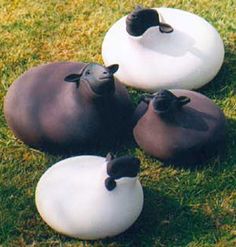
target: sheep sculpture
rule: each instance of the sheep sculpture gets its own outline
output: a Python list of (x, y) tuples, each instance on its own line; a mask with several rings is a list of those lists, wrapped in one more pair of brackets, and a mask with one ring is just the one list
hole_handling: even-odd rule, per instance
[(48, 152), (61, 153), (82, 150), (90, 150), (97, 147), (106, 146), (110, 147), (121, 138), (129, 127), (129, 119), (133, 109), (127, 90), (115, 79), (113, 75), (118, 69), (119, 65), (113, 65), (106, 67), (93, 63), (88, 64), (84, 63), (66, 62), (41, 65), (26, 72), (12, 84), (6, 96), (4, 106), (4, 111), (7, 122), (15, 135), (25, 143), (35, 148), (38, 148)]
[(161, 89), (172, 89), (176, 88), (183, 89), (196, 89), (201, 87), (213, 79), (220, 69), (224, 58), (224, 47), (223, 42), (219, 34), (212, 25), (202, 18), (194, 14), (179, 9), (167, 8), (155, 8), (153, 9), (138, 7), (128, 15), (123, 17), (115, 23), (111, 27), (106, 34), (102, 46), (102, 54), (105, 65), (116, 63), (120, 64), (120, 70), (116, 73), (116, 77), (124, 84), (140, 89), (151, 92), (155, 92)]
[(86, 155), (69, 158), (61, 161), (49, 168), (41, 177), (37, 185), (35, 198), (38, 211), (45, 222), (55, 230), (66, 235), (82, 239), (97, 239), (114, 236), (128, 229), (136, 220), (140, 214), (143, 206), (143, 190), (137, 176), (140, 168), (140, 163), (138, 159), (131, 156), (125, 156), (116, 158), (109, 153), (106, 158)]
[(210, 158), (216, 154), (221, 152), (223, 148), (225, 139), (225, 118), (223, 112), (207, 97), (199, 93), (187, 90), (176, 89), (170, 91), (166, 90), (162, 90), (152, 95), (147, 95), (143, 97), (142, 101), (138, 106), (135, 112), (135, 116), (136, 124), (133, 131), (135, 139), (139, 146), (148, 153), (156, 157), (165, 163), (169, 163), (186, 166), (197, 165), (203, 164)]

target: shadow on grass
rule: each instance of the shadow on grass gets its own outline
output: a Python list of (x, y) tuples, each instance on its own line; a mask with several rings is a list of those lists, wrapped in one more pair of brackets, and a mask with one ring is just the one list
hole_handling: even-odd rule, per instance
[[(6, 186), (2, 183), (0, 183), (0, 235), (0, 245), (5, 241), (6, 241), (13, 236), (20, 234), (18, 230), (16, 229), (15, 225), (19, 212), (19, 208), (16, 207), (17, 198), (21, 196), (21, 194), (19, 190), (14, 186)], [(11, 212), (9, 215), (9, 211)]]
[(214, 227), (214, 225), (210, 218), (199, 212), (192, 212), (189, 207), (181, 206), (176, 200), (161, 194), (157, 191), (145, 186), (144, 191), (145, 198), (143, 212), (135, 224), (127, 231), (117, 237), (100, 241), (101, 244), (106, 245), (113, 243), (115, 243), (121, 246), (164, 246), (168, 245), (175, 246), (185, 246), (195, 239), (198, 239), (211, 231)]

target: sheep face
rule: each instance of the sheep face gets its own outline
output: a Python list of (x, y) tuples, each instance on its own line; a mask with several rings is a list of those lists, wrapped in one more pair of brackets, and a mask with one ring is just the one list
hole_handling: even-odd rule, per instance
[(174, 95), (174, 94), (167, 90), (161, 90), (160, 92), (156, 93), (152, 101), (153, 107), (155, 111), (159, 114), (164, 114), (172, 111), (177, 109), (190, 102), (190, 100), (188, 97), (182, 96), (178, 97)]
[(98, 95), (104, 95), (113, 94), (115, 90), (114, 78), (113, 74), (118, 70), (119, 66), (115, 64), (107, 67), (98, 64), (92, 63), (91, 63), (87, 65), (77, 74), (72, 74), (67, 76), (64, 80), (70, 82), (75, 82), (78, 88), (80, 82), (87, 82), (93, 92)]

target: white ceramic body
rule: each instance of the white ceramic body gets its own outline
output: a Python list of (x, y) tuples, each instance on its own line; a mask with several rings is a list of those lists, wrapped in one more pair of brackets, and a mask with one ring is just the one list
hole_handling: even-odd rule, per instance
[(158, 27), (150, 27), (141, 37), (134, 37), (129, 35), (126, 30), (126, 16), (117, 21), (109, 30), (104, 39), (102, 47), (102, 54), (105, 65), (117, 63), (120, 67), (115, 76), (123, 83), (130, 86), (152, 92), (162, 89), (196, 89), (201, 87), (213, 79), (220, 69), (224, 59), (224, 47), (223, 42), (219, 34), (214, 27), (202, 18), (194, 14), (182, 10), (170, 8), (156, 8), (161, 17), (161, 21), (171, 25), (174, 30), (172, 33), (161, 33)]
[(41, 216), (46, 223), (55, 230), (69, 236), (88, 240), (95, 239), (99, 239), (116, 235), (124, 231), (133, 224), (140, 214), (143, 206), (143, 193), (141, 185), (137, 177), (133, 178), (123, 178), (116, 180), (117, 185), (114, 190), (108, 191), (105, 187), (104, 181), (108, 176), (106, 172), (106, 163), (105, 158), (96, 156), (78, 156), (60, 161), (47, 170), (40, 179), (37, 186), (35, 199), (37, 208)]

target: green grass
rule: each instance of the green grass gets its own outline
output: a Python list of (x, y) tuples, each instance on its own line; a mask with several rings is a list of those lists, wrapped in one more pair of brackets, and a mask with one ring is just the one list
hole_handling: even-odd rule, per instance
[[(0, 67), (1, 73), (0, 96), (1, 111), (0, 116), (0, 245), (5, 246), (155, 246), (189, 246), (193, 247), (206, 246), (236, 246), (236, 107), (236, 99), (235, 95), (236, 83), (236, 65), (235, 0), (177, 0), (155, 1), (88, 1), (84, 0), (58, 1), (28, 0), (16, 1), (0, 0)], [(101, 52), (101, 46), (104, 35), (113, 22), (132, 10), (137, 2), (149, 7), (165, 5), (191, 11), (204, 17), (217, 28), (224, 40), (226, 52), (225, 60), (221, 71), (211, 83), (200, 91), (212, 99), (222, 108), (228, 121), (227, 132), (228, 136), (226, 155), (220, 160), (218, 156), (202, 169), (194, 170), (176, 168), (171, 166), (165, 167), (155, 160), (148, 156), (138, 148), (128, 148), (127, 153), (134, 154), (142, 160), (142, 166), (140, 178), (144, 188), (145, 198), (144, 210), (136, 223), (125, 233), (117, 237), (101, 241), (89, 242), (68, 238), (54, 232), (43, 222), (37, 212), (34, 202), (34, 191), (38, 180), (45, 170), (55, 162), (63, 158), (58, 156), (51, 156), (29, 148), (16, 139), (8, 128), (2, 112), (4, 95), (12, 82), (24, 71), (36, 65), (54, 61), (93, 61), (102, 63)], [(137, 96), (141, 93), (130, 89), (133, 100), (137, 102)]]

